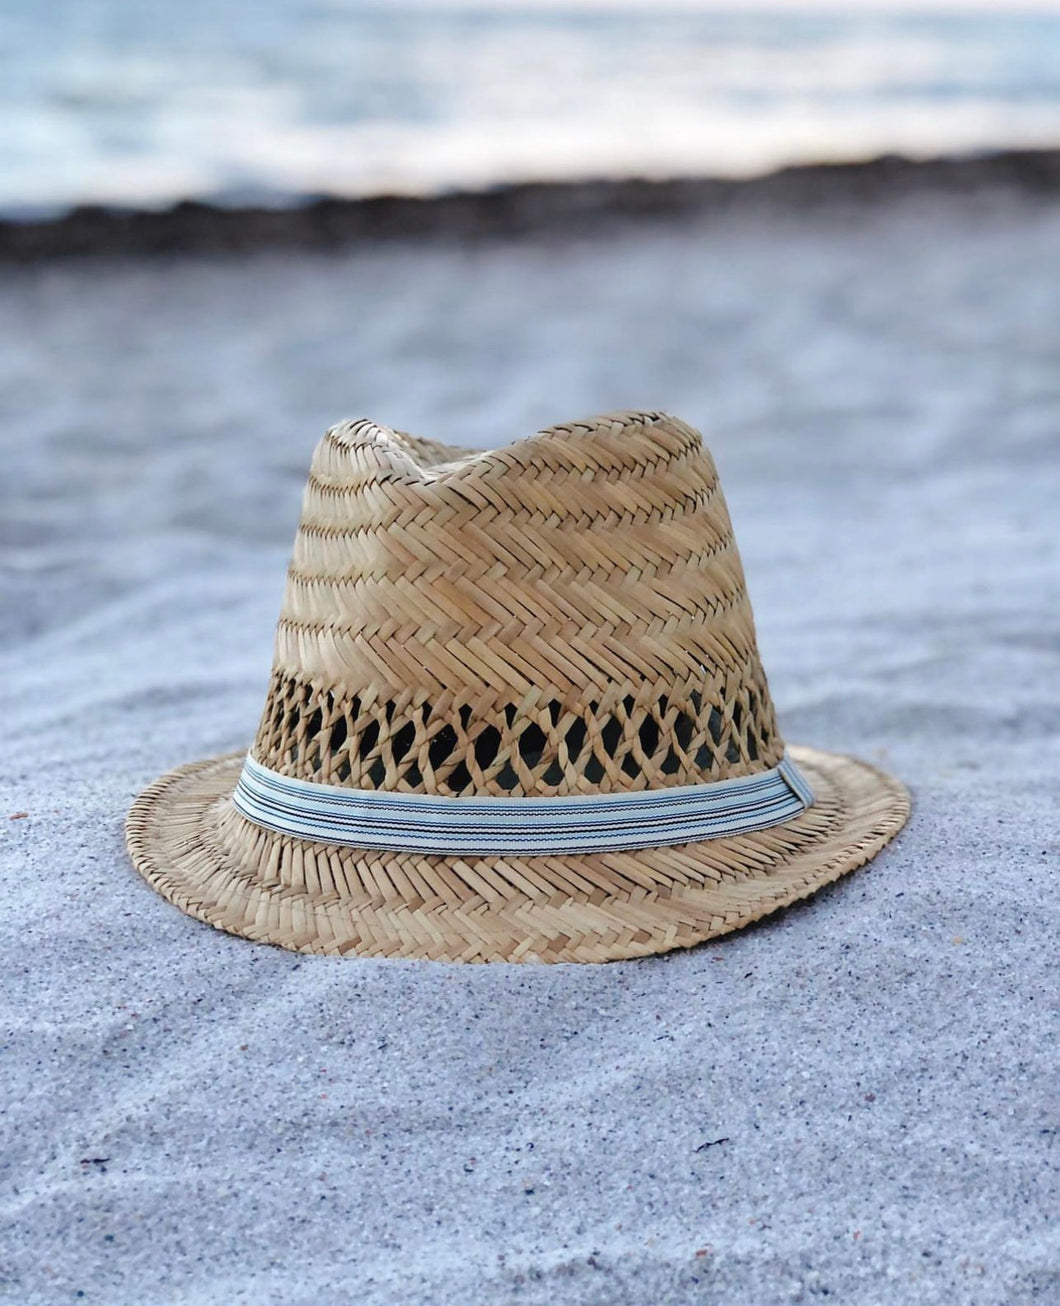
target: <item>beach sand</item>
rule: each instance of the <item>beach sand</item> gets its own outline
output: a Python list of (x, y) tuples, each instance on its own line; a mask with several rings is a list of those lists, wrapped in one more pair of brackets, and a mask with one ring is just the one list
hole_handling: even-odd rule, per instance
[[(145, 1306), (455, 1304), (569, 1306), (810, 1302), (1003, 1306), (1060, 1302), (1060, 1120), (1057, 1065), (1057, 779), (1060, 767), (1060, 205), (1000, 193), (986, 198), (918, 196), (833, 214), (732, 213), (506, 243), (435, 240), (342, 250), (51, 262), (5, 268), (0, 288), (3, 776), (2, 826), (3, 1088), (0, 1109), (0, 1301)], [(168, 767), (247, 744), (261, 708), (286, 561), (312, 447), (328, 424), (355, 414), (454, 442), (500, 445), (551, 422), (622, 407), (667, 408), (703, 429), (722, 472), (785, 737), (863, 755), (902, 776), (915, 794), (911, 825), (875, 863), (764, 923), (689, 952), (598, 967), (458, 966), (303, 957), (220, 934), (184, 916), (145, 886), (123, 855), (122, 821), (135, 794)]]

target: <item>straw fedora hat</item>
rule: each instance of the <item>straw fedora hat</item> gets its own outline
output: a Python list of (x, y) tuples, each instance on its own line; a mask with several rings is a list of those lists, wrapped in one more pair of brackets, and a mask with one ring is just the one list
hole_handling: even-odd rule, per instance
[(554, 426), (498, 451), (451, 448), (358, 419), (329, 429), (315, 452), (289, 571), (264, 712), (250, 752), (193, 763), (164, 776), (137, 799), (126, 822), (129, 855), (148, 882), (181, 909), (223, 930), (305, 952), (468, 961), (604, 961), (684, 948), (752, 922), (867, 862), (900, 830), (911, 808), (901, 783), (854, 758), (784, 744), (778, 731), (731, 525), (713, 461), (697, 431), (666, 413), (630, 411)]

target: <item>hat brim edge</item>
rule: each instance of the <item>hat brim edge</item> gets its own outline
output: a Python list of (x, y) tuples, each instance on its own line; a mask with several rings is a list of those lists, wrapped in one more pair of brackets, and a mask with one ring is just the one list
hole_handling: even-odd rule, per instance
[[(126, 821), (126, 845), (135, 868), (155, 890), (188, 915), (234, 935), (304, 953), (415, 958), (449, 961), (588, 962), (628, 959), (692, 947), (743, 927), (796, 902), (873, 859), (905, 825), (911, 810), (910, 793), (898, 779), (856, 758), (802, 746), (788, 749), (818, 794), (818, 810), (829, 804), (835, 819), (822, 837), (807, 837), (791, 857), (779, 856), (762, 874), (740, 873), (740, 858), (754, 860), (777, 847), (800, 819), (758, 834), (681, 846), (678, 853), (660, 848), (606, 855), (607, 866), (644, 871), (663, 858), (693, 867), (698, 858), (716, 879), (600, 896), (599, 890), (583, 901), (533, 903), (532, 899), (495, 904), (442, 903), (442, 912), (403, 903), (360, 905), (302, 888), (245, 880), (234, 892), (208, 815), (234, 788), (245, 754), (229, 754), (185, 765), (162, 776), (135, 799)], [(577, 870), (584, 857), (567, 858)]]

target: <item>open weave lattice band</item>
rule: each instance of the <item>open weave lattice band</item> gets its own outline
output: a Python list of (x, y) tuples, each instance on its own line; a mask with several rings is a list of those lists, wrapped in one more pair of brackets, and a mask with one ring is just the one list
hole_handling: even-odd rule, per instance
[(578, 796), (509, 798), (493, 796), (456, 797), (340, 788), (283, 776), (248, 756), (233, 796), (234, 807), (253, 824), (292, 837), (338, 846), (444, 855), (537, 855), (606, 852), (674, 845), (759, 831), (792, 819), (813, 803), (813, 792), (790, 758), (759, 774), (710, 783), (653, 790)]

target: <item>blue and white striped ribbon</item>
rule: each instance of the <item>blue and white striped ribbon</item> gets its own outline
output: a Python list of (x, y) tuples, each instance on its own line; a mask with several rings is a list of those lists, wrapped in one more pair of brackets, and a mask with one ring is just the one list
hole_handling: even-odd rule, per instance
[(673, 845), (764, 830), (793, 818), (813, 803), (813, 792), (791, 759), (786, 757), (775, 768), (754, 775), (716, 782), (644, 791), (554, 797), (446, 796), (342, 788), (283, 776), (248, 756), (233, 796), (234, 806), (251, 822), (278, 833), (310, 841), (346, 847), (455, 856), (530, 856), (606, 852)]

